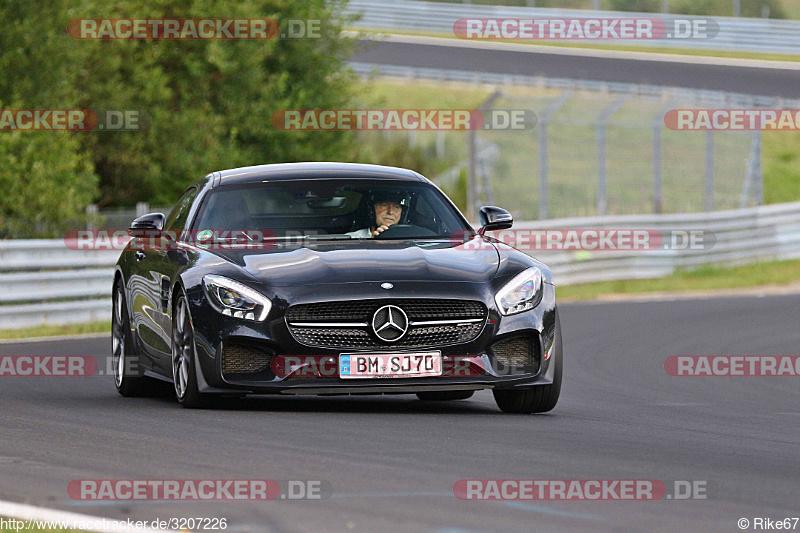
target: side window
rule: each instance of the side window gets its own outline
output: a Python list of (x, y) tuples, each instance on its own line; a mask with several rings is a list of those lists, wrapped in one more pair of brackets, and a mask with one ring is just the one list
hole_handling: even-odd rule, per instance
[(416, 205), (416, 211), (420, 214), (427, 217), (435, 217), (435, 212), (429, 205), (427, 201), (424, 196), (420, 195), (417, 200)]
[(413, 213), (411, 213), (409, 218), (413, 224), (438, 232), (440, 231), (439, 222), (436, 215), (436, 211), (431, 207), (426, 198), (422, 195), (419, 194), (414, 205), (415, 209)]
[(181, 197), (168, 216), (165, 223), (165, 229), (169, 231), (179, 231), (183, 229), (186, 223), (191, 206), (198, 193), (198, 189), (194, 187), (185, 192)]

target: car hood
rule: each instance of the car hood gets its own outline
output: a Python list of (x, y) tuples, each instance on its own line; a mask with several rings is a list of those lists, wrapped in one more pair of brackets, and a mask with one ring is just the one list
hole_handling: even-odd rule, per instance
[(259, 281), (274, 287), (320, 284), (366, 282), (373, 281), (410, 281), (487, 282), (493, 278), (499, 268), (499, 255), (495, 246), (483, 246), (479, 249), (472, 249), (467, 245), (443, 241), (371, 241), (363, 240), (316, 243), (306, 243), (302, 245), (277, 243), (271, 250), (226, 250), (213, 252), (237, 265)]

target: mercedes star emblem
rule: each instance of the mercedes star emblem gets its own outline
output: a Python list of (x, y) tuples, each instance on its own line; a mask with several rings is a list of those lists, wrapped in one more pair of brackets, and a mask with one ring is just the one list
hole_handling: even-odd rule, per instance
[(399, 307), (392, 305), (385, 305), (377, 310), (372, 319), (372, 328), (376, 336), (381, 340), (387, 343), (391, 343), (399, 341), (407, 332), (409, 323), (408, 318), (404, 311)]

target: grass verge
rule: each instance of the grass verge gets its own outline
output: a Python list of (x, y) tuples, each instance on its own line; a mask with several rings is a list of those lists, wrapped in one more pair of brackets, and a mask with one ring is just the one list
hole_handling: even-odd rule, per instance
[(592, 283), (564, 286), (557, 286), (558, 301), (563, 302), (591, 300), (606, 296), (630, 294), (642, 294), (660, 292), (678, 293), (730, 289), (739, 289), (772, 286), (786, 286), (800, 281), (800, 260), (788, 260), (756, 263), (756, 264), (733, 267), (720, 267), (708, 266), (689, 271), (680, 271), (672, 275), (660, 278), (639, 280), (626, 280)]
[(40, 326), (31, 328), (4, 330), (0, 330), (0, 340), (5, 340), (57, 336), (78, 335), (82, 334), (103, 333), (110, 333), (111, 325), (109, 320), (104, 322), (95, 322), (78, 324), (56, 325)]

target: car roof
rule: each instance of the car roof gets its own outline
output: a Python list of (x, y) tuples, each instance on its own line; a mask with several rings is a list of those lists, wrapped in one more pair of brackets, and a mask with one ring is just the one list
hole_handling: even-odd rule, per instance
[(428, 182), (428, 180), (416, 172), (408, 169), (386, 166), (355, 163), (323, 162), (305, 162), (301, 163), (289, 163), (261, 165), (224, 170), (214, 173), (215, 179), (214, 186), (240, 184), (271, 180), (312, 179), (337, 179), (396, 180), (420, 182)]

